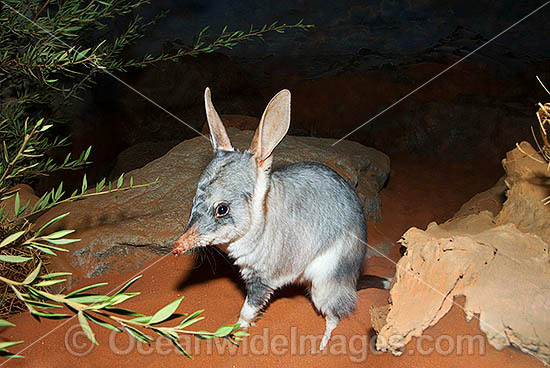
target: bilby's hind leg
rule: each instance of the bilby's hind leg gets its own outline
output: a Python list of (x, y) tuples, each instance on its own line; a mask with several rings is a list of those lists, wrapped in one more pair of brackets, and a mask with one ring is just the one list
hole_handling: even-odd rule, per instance
[(356, 286), (362, 260), (362, 256), (361, 252), (349, 254), (343, 254), (343, 250), (335, 247), (313, 261), (306, 271), (306, 277), (311, 280), (311, 295), (312, 301), (317, 309), (326, 318), (326, 326), (320, 347), (321, 350), (324, 349), (330, 339), (332, 332), (338, 324), (341, 319), (351, 314), (355, 307), (357, 296)]
[(252, 325), (254, 320), (262, 308), (267, 302), (273, 290), (258, 277), (250, 277), (245, 281), (247, 293), (245, 301), (241, 310), (238, 322), (241, 328), (247, 328)]
[(341, 318), (349, 315), (354, 309), (356, 301), (356, 290), (347, 283), (334, 280), (321, 279), (312, 281), (311, 295), (313, 303), (318, 310), (325, 316), (326, 324), (325, 330), (320, 347), (320, 351), (324, 349), (330, 339), (332, 332), (338, 324)]

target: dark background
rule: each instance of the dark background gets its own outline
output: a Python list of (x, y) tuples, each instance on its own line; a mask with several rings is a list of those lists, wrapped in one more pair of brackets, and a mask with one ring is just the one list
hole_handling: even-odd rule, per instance
[[(315, 0), (287, 1), (191, 1), (161, 0), (142, 10), (145, 17), (169, 9), (171, 13), (129, 52), (127, 57), (170, 49), (175, 44), (192, 44), (195, 36), (205, 25), (210, 25), (210, 35), (215, 36), (225, 25), (234, 30), (276, 21), (291, 24), (301, 20), (316, 27), (308, 32), (290, 30), (284, 34), (271, 33), (265, 37), (265, 42), (255, 41), (238, 45), (234, 49), (132, 71), (118, 76), (199, 131), (205, 122), (202, 94), (207, 85), (212, 89), (214, 103), (219, 113), (260, 116), (267, 102), (280, 89), (289, 88), (293, 95), (291, 134), (341, 138), (543, 4), (538, 1), (342, 1), (334, 2)], [(548, 5), (368, 124), (348, 138), (376, 148), (390, 155), (432, 156), (447, 161), (483, 160), (496, 164), (519, 140), (532, 140), (531, 126), (537, 127), (536, 104), (550, 99), (536, 80), (537, 75), (550, 86), (550, 53), (548, 38), (550, 27), (550, 9)], [(93, 144), (95, 165), (86, 171), (92, 176), (114, 175), (138, 167), (163, 154), (174, 145), (198, 134), (107, 75), (102, 75), (84, 103), (74, 108), (73, 149), (76, 153)]]

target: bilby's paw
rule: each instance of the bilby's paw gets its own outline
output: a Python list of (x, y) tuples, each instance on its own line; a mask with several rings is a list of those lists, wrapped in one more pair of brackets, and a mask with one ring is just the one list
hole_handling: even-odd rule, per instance
[(255, 323), (251, 321), (247, 321), (241, 318), (240, 317), (237, 323), (241, 326), (239, 328), (243, 329), (247, 329), (251, 326), (255, 326), (256, 325)]

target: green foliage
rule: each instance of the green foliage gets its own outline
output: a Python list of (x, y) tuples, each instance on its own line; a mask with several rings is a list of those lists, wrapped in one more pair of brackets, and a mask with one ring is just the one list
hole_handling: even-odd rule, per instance
[[(68, 138), (50, 137), (46, 134), (53, 124), (44, 124), (43, 118), (30, 126), (28, 117), (21, 119), (22, 110), (13, 118), (0, 116), (0, 133), (2, 140), (2, 152), (0, 156), (0, 195), (6, 192), (7, 188), (17, 183), (24, 182), (39, 176), (47, 175), (55, 171), (67, 169), (79, 169), (84, 165), (89, 163), (88, 158), (91, 151), (91, 146), (77, 158), (72, 160), (70, 152), (61, 163), (55, 163), (51, 157), (47, 157), (46, 153), (51, 150), (68, 144)], [(5, 111), (0, 107), (0, 115)]]
[[(116, 306), (140, 294), (139, 292), (129, 293), (125, 291), (142, 276), (135, 277), (128, 282), (112, 295), (90, 294), (85, 292), (107, 285), (107, 283), (99, 283), (87, 286), (67, 294), (55, 294), (47, 291), (47, 287), (66, 281), (58, 278), (70, 273), (51, 273), (38, 276), (43, 265), (39, 264), (24, 281), (15, 281), (0, 276), (0, 281), (7, 283), (24, 303), (32, 315), (36, 318), (61, 319), (70, 318), (71, 314), (67, 313), (51, 312), (52, 309), (57, 310), (63, 307), (77, 317), (81, 328), (84, 333), (92, 343), (98, 344), (90, 322), (104, 328), (118, 332), (126, 332), (140, 342), (148, 344), (155, 339), (148, 335), (143, 330), (148, 330), (160, 336), (167, 337), (186, 357), (191, 357), (179, 343), (180, 334), (193, 335), (204, 339), (215, 338), (225, 338), (235, 344), (248, 333), (238, 330), (239, 324), (224, 325), (213, 332), (187, 329), (192, 325), (203, 319), (203, 317), (197, 317), (203, 310), (197, 311), (189, 315), (176, 312), (184, 297), (178, 298), (152, 315), (145, 315)], [(5, 348), (22, 342), (0, 343), (0, 354), (9, 357), (16, 357), (5, 350)], [(181, 319), (179, 323), (168, 326), (160, 326), (160, 324), (171, 321)], [(0, 320), (0, 326), (14, 326), (7, 321)], [(31, 243), (31, 239), (26, 242)]]
[[(194, 56), (204, 53), (209, 53), (225, 48), (231, 48), (244, 41), (263, 38), (266, 33), (283, 33), (290, 29), (307, 30), (314, 26), (305, 24), (301, 21), (292, 25), (274, 23), (257, 28), (251, 26), (248, 31), (229, 31), (227, 25), (216, 38), (208, 40), (208, 26), (201, 30), (192, 46), (182, 46), (169, 52), (158, 55), (147, 54), (139, 59), (123, 59), (123, 52), (141, 38), (146, 30), (155, 24), (167, 14), (163, 12), (149, 20), (134, 14), (136, 9), (144, 5), (149, 4), (148, 0), (89, 1), (73, 0), (47, 2), (42, 0), (4, 0), (0, 13), (0, 22), (3, 26), (0, 30), (0, 79), (11, 89), (15, 89), (14, 101), (7, 102), (16, 110), (15, 104), (50, 104), (49, 98), (61, 96), (63, 100), (76, 95), (92, 83), (95, 75), (102, 71), (107, 72), (124, 71), (133, 67), (143, 67), (162, 61), (177, 61), (185, 56)], [(114, 34), (108, 25), (111, 18), (122, 18), (127, 19), (127, 23), (118, 34)], [(27, 82), (25, 86), (20, 87), (21, 80)], [(51, 93), (43, 94), (46, 87)]]

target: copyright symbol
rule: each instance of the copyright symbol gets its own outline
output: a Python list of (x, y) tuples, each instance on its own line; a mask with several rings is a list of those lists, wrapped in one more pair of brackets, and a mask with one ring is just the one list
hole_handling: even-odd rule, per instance
[(81, 329), (80, 324), (75, 324), (67, 330), (64, 341), (66, 349), (71, 355), (79, 357), (83, 357), (88, 355), (94, 348), (94, 344), (87, 338), (85, 334)]

